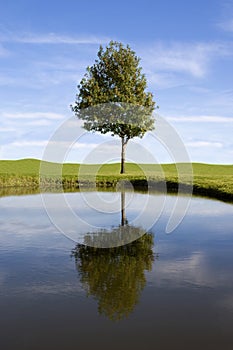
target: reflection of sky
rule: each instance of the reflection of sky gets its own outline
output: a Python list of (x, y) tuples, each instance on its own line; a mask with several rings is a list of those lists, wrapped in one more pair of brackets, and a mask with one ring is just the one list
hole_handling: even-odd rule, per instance
[[(183, 339), (184, 329), (188, 330), (191, 336), (208, 337), (208, 333), (220, 336), (212, 330), (220, 330), (224, 336), (231, 334), (231, 323), (233, 308), (233, 281), (232, 274), (233, 258), (232, 254), (233, 248), (232, 205), (205, 199), (193, 198), (188, 213), (180, 225), (172, 234), (166, 235), (164, 229), (176, 198), (175, 196), (168, 196), (161, 216), (151, 230), (154, 235), (154, 251), (159, 257), (154, 261), (152, 271), (145, 272), (147, 283), (139, 303), (128, 320), (122, 322), (122, 327), (133, 334), (139, 334), (148, 337), (153, 334), (159, 340), (164, 334), (173, 333)], [(22, 330), (31, 328), (34, 335), (39, 327), (45, 334), (53, 324), (58, 324), (61, 330), (74, 337), (81, 336), (88, 330), (96, 331), (108, 327), (111, 337), (116, 328), (101, 318), (97, 318), (97, 306), (91, 298), (86, 299), (80, 283), (74, 260), (70, 255), (76, 244), (69, 240), (52, 225), (42, 205), (40, 195), (32, 196), (4, 197), (0, 199), (0, 302), (1, 312), (4, 317), (2, 323), (9, 334), (14, 330), (16, 336), (20, 339)], [(83, 203), (80, 194), (66, 194), (67, 200), (74, 210), (88, 218), (91, 212), (93, 221), (100, 213), (88, 209)], [(126, 197), (126, 210), (127, 218), (132, 219), (141, 211), (143, 195), (138, 193), (132, 202)], [(120, 225), (120, 212), (104, 217), (107, 225)], [(145, 213), (144, 220), (154, 215), (158, 202), (155, 195), (154, 201)], [(109, 202), (116, 200), (116, 207), (120, 207), (117, 197), (102, 193), (102, 198)], [(60, 195), (50, 194), (51, 198), (58, 204)], [(91, 192), (88, 197), (91, 201)], [(21, 320), (19, 325), (17, 318)]]
[[(51, 227), (50, 218), (57, 228), (53, 231), (58, 231), (57, 227), (68, 236), (78, 242), (82, 242), (84, 235), (88, 232), (95, 232), (102, 228), (110, 229), (113, 227), (118, 227), (121, 222), (121, 196), (117, 193), (84, 192), (80, 193), (52, 194), (44, 194), (44, 199), (46, 206), (46, 211), (43, 206), (41, 196), (6, 197), (1, 199), (1, 211), (5, 224), (10, 222), (11, 231), (14, 225), (18, 234), (23, 233), (23, 235), (32, 235), (35, 230), (31, 230), (31, 226), (36, 227), (36, 230), (45, 225)], [(152, 226), (157, 219), (163, 207), (164, 196), (148, 196), (145, 194), (127, 192), (125, 196), (127, 221), (133, 226), (142, 227), (146, 230)]]
[[(172, 283), (173, 287), (179, 287), (187, 283), (195, 286), (214, 287), (222, 285), (227, 286), (232, 283), (231, 271), (228, 267), (232, 261), (231, 256), (233, 245), (233, 231), (232, 222), (233, 206), (219, 201), (197, 198), (193, 198), (187, 214), (180, 226), (171, 235), (166, 235), (164, 231), (168, 218), (176, 200), (176, 196), (167, 196), (165, 205), (162, 214), (151, 230), (155, 236), (155, 251), (159, 252), (160, 258), (153, 273), (149, 275), (150, 283), (165, 285)], [(59, 258), (64, 259), (64, 253), (68, 255), (73, 246), (73, 242), (66, 239), (51, 223), (42, 204), (40, 195), (29, 196), (7, 197), (1, 199), (0, 241), (1, 245), (1, 259), (0, 284), (3, 285), (7, 277), (7, 270), (16, 271), (18, 264), (24, 264), (29, 261), (38, 259), (41, 268), (46, 270), (48, 265), (52, 266), (51, 260)], [(99, 193), (88, 192), (80, 193), (65, 194), (65, 199), (74, 212), (84, 220), (94, 225), (109, 228), (120, 225), (120, 212), (121, 208), (120, 197), (119, 193)], [(126, 193), (126, 217), (131, 224), (142, 210), (141, 221), (142, 226), (156, 216), (159, 211), (157, 205), (162, 203), (163, 196), (159, 195), (150, 196), (151, 202), (144, 213), (142, 203), (146, 202), (147, 194), (131, 193)], [(59, 205), (62, 194), (47, 194), (58, 211), (62, 221), (66, 224), (66, 217), (62, 215), (63, 208)], [(85, 234), (85, 225), (80, 225), (76, 231)], [(57, 290), (63, 290), (66, 285), (62, 284)], [(46, 286), (45, 291), (50, 291), (50, 284)], [(26, 288), (34, 290), (33, 284)], [(42, 290), (41, 286), (37, 291)]]
[[(153, 291), (159, 291), (172, 290), (175, 295), (181, 293), (184, 299), (191, 294), (197, 295), (201, 293), (201, 297), (206, 303), (211, 305), (211, 309), (219, 313), (222, 308), (229, 312), (233, 311), (232, 305), (233, 295), (233, 278), (232, 274), (233, 258), (232, 254), (233, 248), (233, 227), (232, 222), (233, 206), (222, 202), (194, 197), (191, 202), (188, 212), (181, 224), (171, 235), (164, 235), (164, 230), (169, 212), (168, 208), (171, 208), (171, 201), (165, 209), (165, 214), (160, 219), (157, 226), (156, 224), (152, 230), (155, 236), (155, 244), (154, 249), (155, 253), (159, 255), (159, 259), (154, 264), (152, 273), (147, 273), (148, 285), (153, 286)], [(193, 305), (198, 307), (192, 299)]]
[[(36, 233), (42, 235), (48, 232), (55, 233), (60, 231), (51, 224), (50, 218), (53, 223), (67, 229), (74, 229), (78, 237), (88, 232), (89, 226), (92, 226), (92, 232), (99, 227), (108, 229), (119, 226), (121, 219), (121, 198), (120, 193), (108, 192), (76, 192), (78, 193), (54, 194), (48, 194), (44, 195), (49, 216), (43, 206), (41, 195), (33, 195), (1, 198), (0, 203), (0, 210), (1, 214), (0, 219), (1, 231), (14, 233), (16, 235), (35, 237)], [(164, 230), (175, 204), (176, 196), (153, 195), (149, 196), (141, 193), (125, 192), (126, 217), (130, 225), (140, 226), (146, 229)], [(194, 227), (198, 231), (198, 223), (208, 232), (212, 229), (212, 236), (215, 235), (231, 234), (233, 211), (233, 205), (217, 201), (193, 197), (186, 215), (183, 220), (183, 224), (189, 224), (187, 231), (192, 231)], [(174, 215), (182, 215), (182, 210), (186, 203), (185, 197), (180, 197), (181, 204)], [(72, 220), (67, 220), (69, 215)], [(192, 239), (198, 234), (197, 231)], [(183, 208), (182, 201), (184, 202)]]
[[(125, 197), (126, 213), (129, 224), (133, 224), (140, 213), (140, 225), (145, 227), (149, 223), (156, 222), (151, 230), (159, 242), (159, 248), (163, 251), (162, 259), (160, 263), (161, 275), (168, 279), (172, 276), (176, 276), (175, 281), (184, 280), (185, 275), (187, 280), (197, 280), (197, 283), (212, 285), (215, 278), (215, 285), (221, 276), (214, 276), (209, 284), (208, 280), (211, 275), (208, 269), (208, 259), (211, 260), (211, 267), (220, 268), (219, 259), (215, 261), (210, 257), (220, 255), (222, 263), (232, 247), (232, 239), (233, 231), (232, 222), (233, 206), (222, 202), (194, 197), (191, 202), (189, 209), (180, 226), (171, 235), (166, 235), (164, 231), (168, 218), (176, 200), (176, 196), (167, 196), (161, 216), (159, 215), (164, 198), (162, 195), (152, 195), (148, 206), (144, 210), (144, 204), (148, 199), (147, 194), (133, 193), (128, 192)], [(15, 252), (31, 248), (40, 256), (67, 248), (72, 246), (72, 243), (59, 233), (58, 229), (52, 225), (42, 203), (40, 195), (8, 197), (1, 198), (0, 203), (1, 214), (0, 221), (0, 236), (2, 252), (9, 254), (11, 250)], [(77, 234), (85, 235), (85, 224), (82, 225), (82, 221), (104, 228), (117, 227), (121, 221), (121, 205), (119, 193), (105, 193), (85, 192), (81, 193), (65, 193), (65, 200), (76, 215), (81, 218), (80, 224), (76, 229)], [(61, 200), (62, 194), (48, 194), (49, 202), (59, 215), (61, 223), (68, 225), (67, 218), (63, 213), (63, 209)]]

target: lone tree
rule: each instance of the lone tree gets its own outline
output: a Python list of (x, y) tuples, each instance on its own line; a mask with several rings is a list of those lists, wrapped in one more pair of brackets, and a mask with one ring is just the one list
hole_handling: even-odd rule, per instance
[(104, 134), (109, 132), (114, 136), (116, 135), (120, 137), (122, 146), (121, 155), (121, 173), (125, 173), (125, 153), (127, 144), (129, 140), (135, 137), (142, 138), (147, 131), (154, 129), (154, 120), (152, 113), (155, 107), (152, 93), (146, 92), (147, 84), (145, 75), (141, 73), (142, 68), (139, 65), (140, 60), (127, 44), (126, 47), (121, 43), (111, 41), (104, 51), (101, 45), (98, 52), (98, 58), (92, 66), (87, 68), (86, 73), (78, 86), (78, 92), (75, 103), (71, 108), (75, 112), (76, 116), (84, 121), (84, 128), (89, 131), (96, 131)]

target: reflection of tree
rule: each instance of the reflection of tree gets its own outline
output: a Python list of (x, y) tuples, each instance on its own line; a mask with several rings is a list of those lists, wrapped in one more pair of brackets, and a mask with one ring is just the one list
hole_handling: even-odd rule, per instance
[[(154, 257), (152, 249), (153, 243), (153, 239), (152, 235), (147, 233), (142, 236), (140, 231), (139, 236), (140, 238), (134, 241), (129, 244), (112, 248), (99, 248), (77, 244), (71, 255), (75, 257), (76, 265), (82, 283), (88, 295), (94, 296), (98, 301), (98, 309), (100, 314), (103, 314), (113, 320), (118, 320), (128, 316), (133, 311), (134, 307), (139, 301), (140, 294), (146, 283), (145, 270), (151, 270)], [(142, 230), (130, 226), (126, 223), (124, 227), (124, 234), (131, 230)], [(90, 244), (93, 236), (86, 236), (85, 244)], [(98, 240), (103, 238), (100, 231), (100, 235), (97, 234)]]
[(121, 226), (123, 226), (128, 223), (127, 222), (125, 211), (125, 192), (123, 191), (121, 191)]
[(40, 193), (39, 189), (38, 188), (24, 187), (7, 187), (3, 188), (0, 188), (0, 197), (10, 196), (27, 195), (35, 194)]

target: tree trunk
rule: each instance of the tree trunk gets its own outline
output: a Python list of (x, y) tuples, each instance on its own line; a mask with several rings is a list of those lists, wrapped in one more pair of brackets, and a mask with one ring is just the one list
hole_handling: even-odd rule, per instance
[(122, 143), (121, 156), (121, 169), (120, 173), (123, 174), (125, 173), (125, 153), (127, 142), (123, 136), (121, 139)]

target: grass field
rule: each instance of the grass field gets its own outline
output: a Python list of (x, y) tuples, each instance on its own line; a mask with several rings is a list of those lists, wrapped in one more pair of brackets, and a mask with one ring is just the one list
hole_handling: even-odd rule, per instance
[[(176, 164), (165, 164), (161, 165), (151, 164), (147, 164), (139, 165), (126, 163), (126, 174), (122, 175), (119, 174), (121, 164), (95, 165), (65, 164), (62, 166), (55, 163), (43, 162), (42, 174), (40, 178), (40, 171), (41, 161), (34, 159), (23, 159), (14, 161), (4, 160), (0, 161), (0, 188), (19, 187), (39, 187), (40, 181), (46, 186), (55, 186), (61, 184), (61, 179), (57, 175), (59, 169), (62, 173), (62, 185), (68, 187), (77, 187), (79, 179), (79, 184), (94, 180), (100, 186), (115, 186), (120, 179), (126, 179), (130, 181), (136, 186), (144, 186), (147, 178), (155, 183), (166, 181), (168, 190), (176, 191), (178, 183), (178, 174)], [(233, 201), (233, 165), (212, 165), (210, 164), (192, 163), (193, 173), (193, 193), (205, 195), (225, 200)], [(178, 164), (180, 180), (183, 184), (190, 185), (190, 179), (187, 173), (187, 164)]]

